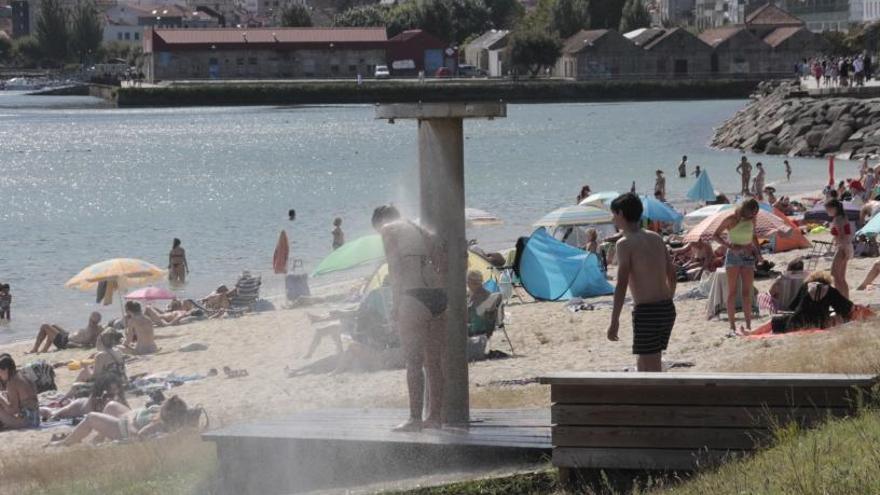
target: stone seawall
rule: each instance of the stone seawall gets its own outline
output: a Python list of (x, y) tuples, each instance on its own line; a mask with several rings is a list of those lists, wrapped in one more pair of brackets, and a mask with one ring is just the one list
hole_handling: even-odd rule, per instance
[(762, 82), (749, 105), (716, 129), (712, 145), (719, 148), (732, 148), (750, 152), (805, 157), (819, 157), (834, 155), (842, 159), (876, 158), (880, 153), (880, 98), (867, 99), (842, 97), (836, 98), (815, 98), (807, 96), (793, 83), (772, 84)]

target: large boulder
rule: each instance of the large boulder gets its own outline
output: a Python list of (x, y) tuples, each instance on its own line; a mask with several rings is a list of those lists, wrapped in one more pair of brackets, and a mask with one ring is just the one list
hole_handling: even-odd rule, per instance
[(836, 121), (828, 131), (823, 133), (823, 136), (818, 147), (818, 151), (823, 154), (838, 151), (841, 145), (853, 134), (854, 130), (850, 124), (842, 121)]

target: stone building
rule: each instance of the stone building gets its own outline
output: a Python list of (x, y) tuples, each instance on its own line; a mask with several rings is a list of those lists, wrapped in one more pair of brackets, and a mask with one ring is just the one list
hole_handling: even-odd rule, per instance
[(616, 31), (604, 30), (582, 30), (564, 41), (561, 56), (557, 62), (554, 71), (555, 76), (582, 80), (587, 79), (608, 79), (633, 77), (638, 74), (641, 66), (643, 50), (637, 47), (628, 39)]
[(150, 29), (144, 37), (145, 73), (148, 81), (192, 79), (264, 79), (287, 78), (354, 78), (358, 75), (373, 75), (376, 65), (386, 64), (387, 35), (384, 28), (251, 28), (247, 29), (228, 28), (224, 29)]
[(466, 45), (464, 50), (465, 60), (467, 64), (472, 65), (478, 69), (491, 77), (499, 77), (504, 75), (505, 69), (509, 62), (505, 58), (507, 44), (510, 36), (510, 30), (492, 30), (484, 33)]
[(635, 45), (643, 50), (639, 71), (641, 76), (662, 78), (671, 77), (705, 77), (710, 74), (710, 63), (713, 51), (711, 47), (687, 30), (680, 28), (665, 29), (661, 28), (643, 28), (623, 35)]
[(714, 49), (710, 62), (710, 72), (717, 74), (736, 75), (769, 75), (774, 73), (771, 47), (762, 40), (753, 34), (744, 26), (740, 25), (707, 30), (700, 34), (699, 38)]
[(447, 67), (454, 73), (457, 68), (457, 53), (449, 44), (427, 32), (419, 29), (404, 31), (389, 39), (387, 50), (387, 64), (393, 76), (416, 76), (420, 71), (424, 71), (425, 75), (432, 76), (441, 67)]
[(659, 12), (660, 22), (664, 25), (677, 25), (682, 24), (689, 25), (693, 23), (694, 18), (695, 0), (659, 0)]

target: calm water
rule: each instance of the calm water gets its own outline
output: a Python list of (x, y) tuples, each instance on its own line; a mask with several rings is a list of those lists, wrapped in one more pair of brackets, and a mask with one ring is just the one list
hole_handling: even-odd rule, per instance
[[(93, 295), (65, 289), (62, 284), (86, 265), (111, 257), (137, 257), (165, 266), (172, 237), (182, 238), (193, 272), (185, 296), (202, 296), (221, 283), (231, 284), (242, 268), (263, 274), (270, 292), (281, 293), (282, 282), (271, 273), (271, 258), (279, 230), (287, 229), (293, 242), (292, 251), (310, 270), (329, 251), (332, 218), (341, 215), (349, 239), (369, 232), (369, 216), (374, 206), (391, 201), (411, 210), (416, 203), (416, 130), (414, 122), (387, 123), (375, 120), (372, 106), (275, 107), (155, 109), (108, 109), (98, 100), (76, 97), (32, 97), (0, 92), (0, 280), (13, 285), (13, 323), (0, 324), (0, 341), (30, 337), (44, 320), (79, 328), (95, 306)], [(655, 168), (667, 169), (670, 197), (681, 197), (693, 180), (678, 180), (673, 172), (682, 154), (709, 170), (717, 189), (737, 189), (736, 154), (707, 149), (712, 128), (746, 103), (742, 101), (510, 105), (508, 119), (466, 122), (466, 172), (468, 205), (498, 214), (505, 225), (471, 231), (487, 247), (508, 247), (544, 213), (573, 201), (581, 184), (589, 183), (594, 190), (627, 190), (634, 179), (640, 191), (651, 190)], [(793, 160), (796, 182), (781, 185), (781, 190), (819, 189), (826, 165), (820, 160)], [(782, 175), (781, 158), (755, 157), (769, 165), (768, 181), (778, 181)], [(298, 210), (295, 224), (285, 220), (289, 208)], [(102, 309), (106, 316), (117, 316), (118, 305)]]

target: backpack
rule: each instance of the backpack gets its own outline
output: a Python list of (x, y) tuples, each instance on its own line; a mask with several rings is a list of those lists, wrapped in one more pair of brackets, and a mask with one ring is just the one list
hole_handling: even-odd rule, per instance
[(29, 363), (20, 368), (19, 372), (21, 372), (23, 377), (34, 385), (38, 393), (57, 390), (55, 382), (55, 372), (53, 367), (45, 360), (39, 360), (32, 363)]

